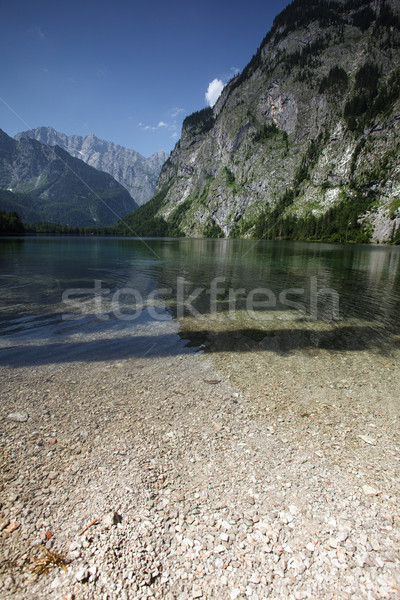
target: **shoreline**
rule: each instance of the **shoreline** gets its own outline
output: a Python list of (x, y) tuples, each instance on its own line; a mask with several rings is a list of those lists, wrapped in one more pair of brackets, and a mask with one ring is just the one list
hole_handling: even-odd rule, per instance
[(313, 244), (328, 244), (336, 246), (362, 246), (388, 248), (393, 248), (400, 245), (399, 243), (388, 241), (355, 242), (353, 241), (328, 241), (320, 239), (316, 240), (306, 239), (287, 239), (277, 238), (273, 239), (261, 238), (235, 237), (214, 238), (206, 237), (192, 237), (183, 235), (178, 237), (162, 236), (144, 236), (108, 234), (84, 233), (38, 232), (23, 232), (18, 233), (6, 232), (0, 233), (0, 238), (51, 237), (67, 237), (117, 239), (148, 240), (203, 240), (236, 241), (247, 240), (256, 242), (287, 242)]
[[(2, 532), (0, 598), (18, 600), (28, 597), (52, 599), (143, 598), (189, 599), (193, 598), (250, 599), (400, 598), (399, 442), (397, 417), (355, 405), (346, 408), (345, 388), (329, 388), (316, 411), (315, 396), (307, 389), (304, 395), (313, 399), (312, 408), (296, 404), (299, 400), (282, 371), (282, 357), (267, 354), (269, 397), (260, 395), (245, 381), (249, 394), (242, 393), (223, 371), (229, 355), (222, 353), (217, 358), (196, 354), (110, 361), (52, 364), (41, 366), (0, 369), (2, 381), (2, 457), (3, 485), (0, 521)], [(41, 544), (64, 553), (71, 560), (66, 573), (57, 567), (35, 580), (28, 568), (30, 557), (38, 556)], [(232, 363), (231, 374), (241, 365)], [(280, 378), (281, 389), (273, 389)]]

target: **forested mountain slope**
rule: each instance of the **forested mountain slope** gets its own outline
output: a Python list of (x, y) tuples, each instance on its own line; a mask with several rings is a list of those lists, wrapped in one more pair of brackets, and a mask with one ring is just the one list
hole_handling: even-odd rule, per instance
[[(389, 241), (399, 236), (400, 214), (400, 33), (399, 2), (390, 0), (369, 2), (364, 0), (294, 0), (275, 20), (272, 28), (243, 72), (227, 84), (214, 108), (207, 108), (185, 118), (181, 138), (163, 168), (157, 185), (156, 198), (147, 208), (146, 219), (156, 217), (156, 224), (190, 236), (209, 235), (305, 239), (323, 239), (335, 241)], [(141, 210), (129, 220), (140, 232)]]

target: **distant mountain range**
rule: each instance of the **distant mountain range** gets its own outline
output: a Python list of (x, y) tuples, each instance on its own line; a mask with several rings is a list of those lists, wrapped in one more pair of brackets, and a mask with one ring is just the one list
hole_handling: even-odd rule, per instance
[(114, 143), (102, 140), (91, 134), (86, 136), (70, 135), (58, 132), (51, 127), (39, 127), (32, 130), (19, 133), (15, 137), (16, 141), (25, 138), (32, 138), (43, 144), (54, 146), (58, 145), (74, 157), (82, 160), (89, 165), (110, 175), (128, 190), (132, 197), (139, 206), (146, 203), (152, 198), (160, 171), (169, 155), (164, 151), (160, 151), (147, 158), (137, 152)]
[(16, 211), (27, 224), (41, 221), (81, 227), (90, 226), (104, 226), (112, 224), (131, 211), (136, 210), (138, 206), (126, 189), (109, 174), (99, 171), (74, 157), (58, 146), (51, 147), (25, 136), (16, 141), (0, 129), (0, 210), (9, 212)]

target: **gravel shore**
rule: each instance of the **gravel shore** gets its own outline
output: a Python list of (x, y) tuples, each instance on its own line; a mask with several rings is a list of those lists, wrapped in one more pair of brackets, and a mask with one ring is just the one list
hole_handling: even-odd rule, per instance
[[(320, 352), (304, 357), (300, 367), (298, 352), (284, 357), (272, 352), (216, 354), (213, 360), (201, 354), (138, 358), (117, 361), (69, 362), (31, 367), (1, 367), (1, 457), (2, 467), (0, 527), (2, 531), (0, 597), (6, 599), (131, 599), (154, 598), (179, 599), (300, 599), (400, 598), (400, 571), (399, 484), (398, 359), (370, 352), (330, 355)], [(45, 557), (43, 547), (63, 554), (69, 561), (66, 572), (57, 566), (39, 577), (31, 572), (37, 558)], [(366, 374), (358, 373), (362, 363)], [(264, 375), (256, 381), (257, 370)]]

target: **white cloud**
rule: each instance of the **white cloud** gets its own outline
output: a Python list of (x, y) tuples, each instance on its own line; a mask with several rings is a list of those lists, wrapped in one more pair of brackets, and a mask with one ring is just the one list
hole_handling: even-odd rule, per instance
[(28, 33), (32, 34), (37, 37), (41, 39), (43, 39), (46, 37), (40, 28), (41, 27), (33, 26), (28, 29)]
[(177, 117), (177, 116), (186, 111), (182, 108), (177, 107), (173, 109), (171, 113), (171, 117), (173, 118)]
[(144, 123), (140, 122), (138, 123), (138, 127), (139, 127), (143, 130), (151, 131), (155, 131), (159, 129), (168, 127), (168, 125), (167, 123), (163, 121), (159, 121), (157, 125), (156, 126), (152, 125), (145, 125)]
[(223, 82), (219, 79), (215, 78), (214, 80), (209, 83), (207, 91), (205, 95), (206, 102), (209, 106), (213, 107), (218, 99), (224, 87)]
[(178, 127), (177, 122), (175, 117), (185, 112), (184, 108), (177, 107), (173, 107), (167, 114), (168, 121), (160, 120), (155, 124), (148, 124), (141, 122), (137, 123), (139, 128), (144, 131), (160, 131), (165, 130), (171, 133), (172, 137), (177, 137), (177, 131)]

